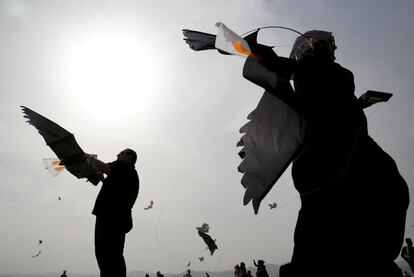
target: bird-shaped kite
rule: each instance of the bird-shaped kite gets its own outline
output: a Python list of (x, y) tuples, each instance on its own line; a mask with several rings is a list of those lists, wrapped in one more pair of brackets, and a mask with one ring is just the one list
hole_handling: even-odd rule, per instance
[(204, 261), (204, 257), (198, 257), (199, 261), (202, 262)]
[(24, 117), (28, 119), (28, 123), (34, 126), (39, 132), (44, 139), (46, 143), (58, 157), (59, 163), (51, 161), (52, 166), (56, 166), (56, 170), (60, 172), (63, 166), (72, 174), (78, 178), (85, 178), (90, 182), (95, 185), (104, 180), (104, 176), (93, 168), (86, 160), (85, 153), (78, 144), (75, 139), (73, 134), (70, 133), (59, 125), (26, 107), (22, 106), (21, 107), (23, 111)]
[(154, 208), (153, 207), (153, 202), (154, 204), (153, 200), (151, 200), (149, 205), (143, 209), (146, 210)]
[(38, 253), (32, 256), (33, 258), (38, 257), (41, 253), (41, 252), (39, 249)]
[(210, 250), (210, 254), (213, 255), (214, 251), (218, 249), (216, 244), (215, 241), (217, 240), (213, 240), (209, 235), (206, 234), (209, 232), (210, 228), (208, 224), (207, 223), (203, 223), (201, 227), (195, 227), (198, 232), (198, 235), (203, 239), (206, 244), (208, 249)]
[(40, 240), (38, 241), (38, 245), (42, 244), (43, 242), (44, 241)]
[[(243, 38), (239, 36), (221, 23), (217, 23), (218, 31), (216, 36), (186, 29), (183, 31), (184, 39), (191, 49), (197, 51), (211, 49), (216, 49), (220, 52), (248, 57), (243, 70), (243, 77), (266, 89), (256, 109), (247, 116), (249, 122), (239, 130), (243, 135), (237, 145), (243, 147), (239, 153), (242, 161), (238, 168), (243, 175), (241, 182), (246, 190), (243, 201), (245, 206), (252, 200), (254, 211), (257, 215), (261, 202), (289, 165), (294, 158), (299, 152), (304, 138), (304, 130), (305, 124), (304, 120), (285, 100), (292, 98), (293, 90), (289, 81), (295, 66), (294, 60), (277, 56), (270, 46), (262, 45), (257, 42), (258, 29)], [(277, 76), (258, 60), (265, 62), (271, 59), (272, 63), (268, 66), (274, 66), (281, 69)]]
[(203, 232), (199, 231), (198, 230), (198, 235), (203, 239), (206, 244), (208, 249), (210, 250), (210, 254), (213, 255), (214, 253), (218, 248), (216, 244), (216, 240), (213, 240), (210, 236)]
[(277, 207), (277, 203), (276, 202), (272, 202), (274, 203), (268, 204), (271, 210), (272, 209), (273, 209)]

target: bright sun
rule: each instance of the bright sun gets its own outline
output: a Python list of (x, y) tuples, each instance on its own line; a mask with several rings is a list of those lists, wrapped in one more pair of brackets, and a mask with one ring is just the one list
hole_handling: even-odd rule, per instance
[(136, 38), (125, 34), (98, 34), (79, 42), (71, 48), (67, 62), (68, 68), (67, 75), (68, 87), (78, 106), (84, 108), (93, 107), (100, 111), (113, 113), (128, 116), (127, 110), (136, 109), (138, 106), (145, 107), (145, 103), (150, 100), (151, 90), (154, 84), (154, 72), (153, 63), (149, 55), (150, 51), (138, 42)]

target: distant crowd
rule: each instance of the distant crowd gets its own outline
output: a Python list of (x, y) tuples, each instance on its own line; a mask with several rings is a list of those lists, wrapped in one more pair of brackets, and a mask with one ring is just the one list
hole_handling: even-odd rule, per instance
[[(264, 260), (259, 259), (257, 262), (253, 259), (253, 265), (257, 268), (254, 276), (251, 271), (252, 270), (247, 270), (245, 262), (239, 262), (241, 263), (234, 266), (234, 277), (269, 277), (265, 264)], [(401, 256), (408, 264), (413, 274), (414, 272), (414, 250), (413, 243), (410, 237), (405, 239), (406, 244), (401, 251)], [(182, 277), (192, 277), (190, 268)], [(164, 275), (159, 271), (156, 272), (156, 277), (164, 277)], [(404, 277), (412, 277), (408, 272), (404, 270)], [(67, 277), (66, 271), (65, 269), (60, 277)], [(209, 273), (205, 271), (205, 277), (210, 277)], [(145, 277), (150, 277), (149, 274), (145, 274)]]

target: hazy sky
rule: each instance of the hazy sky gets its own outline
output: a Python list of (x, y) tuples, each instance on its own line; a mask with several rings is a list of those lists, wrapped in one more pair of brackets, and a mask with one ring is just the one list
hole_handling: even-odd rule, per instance
[[(257, 104), (263, 90), (244, 79), (241, 74), (244, 58), (220, 55), (216, 51), (194, 52), (183, 42), (182, 29), (187, 28), (216, 34), (215, 22), (220, 21), (240, 34), (264, 25), (280, 25), (303, 31), (319, 29), (333, 31), (338, 46), (337, 61), (354, 73), (357, 96), (369, 89), (395, 93), (390, 101), (367, 109), (370, 134), (396, 161), (412, 192), (414, 179), (414, 135), (413, 131), (414, 105), (414, 33), (413, 29), (414, 1), (367, 0), (363, 1), (323, 0), (232, 0), (84, 1), (44, 1), (0, 0), (0, 7), (0, 250), (0, 275), (12, 272), (35, 273), (60, 271), (98, 273), (93, 246), (94, 217), (91, 212), (99, 187), (95, 187), (64, 172), (53, 179), (42, 167), (41, 159), (55, 156), (33, 127), (25, 123), (19, 105), (25, 105), (53, 120), (74, 134), (85, 152), (97, 154), (103, 161), (113, 161), (120, 150), (128, 146), (138, 152), (137, 168), (141, 183), (140, 194), (133, 210), (134, 228), (127, 236), (125, 251), (128, 271), (136, 270), (182, 272), (189, 261), (193, 270), (226, 270), (243, 260), (249, 266), (254, 258), (277, 264), (289, 262), (293, 246), (293, 233), (300, 202), (291, 182), (290, 167), (262, 203), (259, 215), (254, 215), (251, 205), (242, 206), (243, 189), (237, 167), (240, 162), (235, 145), (240, 137), (239, 128), (247, 122), (246, 116)], [(276, 53), (287, 56), (296, 34), (282, 30), (263, 30), (258, 37), (260, 42), (276, 46)], [(212, 237), (217, 239), (218, 251), (211, 257), (194, 228), (205, 222), (210, 224)], [(407, 216), (406, 235), (414, 237), (414, 211), (411, 203)], [(154, 200), (154, 210), (144, 211), (150, 200)], [(275, 201), (280, 205), (272, 211), (266, 205)], [(197, 261), (200, 256), (206, 257), (203, 263)], [(41, 249), (39, 257), (31, 258)]]

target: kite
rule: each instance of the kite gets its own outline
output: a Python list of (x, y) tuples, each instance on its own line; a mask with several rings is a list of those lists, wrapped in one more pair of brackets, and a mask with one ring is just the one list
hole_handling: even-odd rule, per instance
[(59, 200), (63, 199), (59, 196), (58, 199)]
[(38, 253), (32, 256), (33, 258), (38, 257), (41, 253), (41, 252), (39, 249)]
[(143, 209), (146, 210), (154, 208), (153, 207), (153, 202), (154, 204), (153, 200), (151, 200), (149, 205)]
[(199, 261), (202, 262), (204, 261), (204, 257), (198, 257)]
[[(69, 172), (78, 178), (85, 178), (94, 185), (97, 185), (99, 182), (104, 180), (103, 174), (96, 171), (86, 160), (85, 153), (78, 144), (75, 139), (73, 134), (72, 134), (54, 122), (48, 119), (28, 108), (23, 106), (21, 106), (24, 116), (28, 120), (27, 122), (35, 127), (48, 145), (57, 156), (60, 162), (57, 165), (57, 161), (48, 160), (52, 165), (50, 166), (57, 166), (51, 171), (61, 171), (60, 167), (64, 166)], [(49, 168), (46, 169), (50, 172)]]
[(208, 233), (210, 228), (208, 224), (207, 223), (203, 223), (201, 227), (196, 227), (197, 230), (204, 233)]
[(198, 230), (198, 235), (203, 239), (206, 244), (208, 249), (210, 250), (210, 254), (213, 255), (213, 254), (218, 248), (215, 242), (217, 241), (215, 240), (213, 240), (210, 236), (203, 232), (199, 231)]
[(44, 241), (40, 240), (38, 241), (38, 245), (42, 244), (43, 242)]
[(186, 267), (189, 267), (191, 263), (190, 261), (189, 261)]
[(271, 210), (272, 209), (273, 209), (277, 207), (277, 203), (276, 202), (272, 202), (274, 203), (268, 204)]
[(208, 249), (210, 250), (210, 254), (213, 255), (214, 251), (217, 249), (218, 249), (216, 244), (214, 240), (208, 235), (206, 234), (209, 232), (210, 228), (208, 224), (207, 223), (203, 223), (201, 227), (196, 227), (197, 232), (198, 230), (198, 235), (203, 239), (206, 244)]
[[(281, 176), (295, 157), (301, 152), (306, 122), (304, 118), (297, 113), (292, 102), (293, 90), (289, 82), (295, 67), (295, 60), (277, 56), (272, 47), (260, 44), (256, 41), (259, 29), (245, 37), (242, 38), (221, 23), (217, 23), (219, 30), (217, 36), (193, 31), (187, 29), (183, 30), (186, 42), (194, 51), (214, 49), (230, 54), (234, 54), (248, 57), (243, 70), (243, 76), (247, 79), (266, 90), (255, 110), (248, 115), (249, 122), (239, 130), (243, 135), (237, 145), (243, 147), (238, 154), (243, 159), (237, 170), (243, 174), (241, 182), (246, 190), (242, 204), (247, 205), (251, 200), (255, 214), (257, 215), (261, 202)], [(276, 66), (270, 70), (256, 59), (259, 55), (263, 61), (271, 60)], [(214, 37), (214, 47), (212, 43)]]

